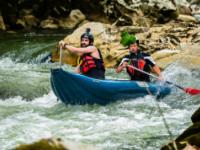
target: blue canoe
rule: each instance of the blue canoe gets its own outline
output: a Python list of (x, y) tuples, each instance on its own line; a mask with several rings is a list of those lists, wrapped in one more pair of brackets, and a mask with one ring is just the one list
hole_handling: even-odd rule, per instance
[(135, 99), (133, 98), (142, 97), (148, 95), (154, 95), (158, 98), (162, 98), (167, 95), (171, 93), (171, 88), (167, 86), (144, 82), (124, 80), (101, 80), (88, 77), (78, 74), (70, 73), (61, 69), (52, 69), (51, 72), (51, 83), (52, 89), (57, 97), (63, 102), (66, 104), (78, 105), (89, 104), (98, 104), (103, 105), (120, 100)]

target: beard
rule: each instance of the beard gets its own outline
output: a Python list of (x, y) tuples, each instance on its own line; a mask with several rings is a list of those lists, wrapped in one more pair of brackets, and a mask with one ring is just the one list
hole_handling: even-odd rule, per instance
[(87, 47), (90, 46), (84, 43), (81, 43), (81, 47), (84, 48), (85, 47)]

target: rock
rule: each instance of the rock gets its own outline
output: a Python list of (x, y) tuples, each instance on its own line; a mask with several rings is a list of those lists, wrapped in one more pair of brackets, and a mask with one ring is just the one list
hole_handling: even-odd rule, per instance
[(92, 145), (88, 145), (80, 143), (70, 142), (72, 141), (67, 141), (65, 142), (61, 140), (63, 139), (58, 138), (54, 139), (56, 138), (51, 138), (47, 139), (42, 139), (38, 141), (31, 144), (23, 144), (13, 149), (16, 150), (99, 150), (101, 149), (97, 148)]
[(146, 27), (151, 27), (152, 26), (154, 22), (149, 18), (145, 17), (138, 17), (135, 22), (135, 23), (137, 26)]
[(124, 31), (131, 33), (141, 33), (146, 32), (150, 29), (146, 27), (134, 26), (122, 26), (124, 27), (119, 27), (119, 31), (122, 32), (126, 32)]
[(34, 27), (38, 27), (37, 26), (39, 22), (39, 21), (35, 16), (31, 15), (24, 15), (26, 16), (21, 17), (23, 18), (17, 19), (16, 25), (18, 25), (18, 27), (26, 29), (30, 29)]
[(200, 1), (198, 0), (191, 0), (191, 2), (189, 3), (194, 4), (198, 4), (196, 5), (200, 4)]
[(6, 30), (6, 26), (5, 26), (3, 18), (1, 14), (1, 11), (0, 13), (0, 30), (6, 31), (4, 30)]
[(191, 118), (191, 119), (193, 123), (200, 122), (200, 106), (194, 113)]
[(174, 62), (178, 62), (186, 67), (190, 68), (199, 69), (200, 67), (200, 62), (199, 58), (200, 54), (199, 49), (198, 51), (199, 44), (189, 45), (191, 44), (182, 44), (180, 50), (164, 50), (156, 52), (152, 54), (153, 57), (157, 63), (161, 68), (165, 68), (169, 65)]
[[(192, 145), (197, 145), (197, 146), (199, 145), (199, 141), (198, 141), (200, 138), (200, 122), (199, 122), (197, 123), (196, 123), (191, 126), (184, 131), (175, 141), (178, 148), (178, 150), (182, 150), (186, 145), (186, 142), (192, 143)], [(170, 143), (166, 145), (161, 148), (161, 150), (175, 150), (175, 149), (172, 143)], [(192, 140), (194, 141), (191, 141)]]
[[(179, 136), (177, 137), (175, 141), (177, 145), (178, 149), (182, 150), (184, 148), (185, 148), (184, 150), (192, 150), (187, 148), (190, 148), (188, 147), (193, 148), (190, 146), (193, 146), (199, 148), (200, 148), (200, 141), (199, 143), (200, 139), (200, 107), (199, 109), (195, 111), (195, 112), (192, 116), (192, 118), (193, 124), (188, 128)], [(166, 145), (161, 148), (161, 150), (175, 150), (175, 149), (172, 143), (170, 143)]]
[(162, 68), (163, 69), (167, 67), (169, 65), (176, 61), (177, 61), (177, 60), (179, 57), (180, 51), (178, 50), (174, 50), (166, 49), (164, 50), (163, 50), (153, 53), (152, 56), (156, 62), (158, 66)]
[(61, 28), (68, 29), (72, 29), (74, 28), (83, 21), (85, 20), (85, 16), (80, 10), (76, 9), (77, 10), (72, 10), (71, 13), (70, 13), (68, 18), (66, 19), (59, 20), (59, 25)]
[[(173, 144), (171, 143), (168, 144), (163, 146), (163, 148), (162, 146), (160, 150), (179, 150), (183, 150), (183, 149), (186, 145), (186, 143), (182, 143), (182, 144), (178, 142), (173, 142), (175, 143)], [(176, 145), (177, 149), (174, 147), (174, 144), (177, 144)]]
[(20, 28), (26, 28), (26, 24), (24, 19), (17, 19), (16, 25)]
[(192, 10), (192, 14), (196, 19), (199, 23), (200, 21), (200, 6), (198, 5), (196, 5), (194, 4), (190, 6), (191, 10)]
[(24, 20), (26, 24), (28, 27), (28, 28), (32, 28), (35, 27), (36, 28), (39, 22), (39, 21), (35, 16), (31, 15), (25, 15), (24, 18)]
[[(162, 1), (154, 0), (150, 0), (146, 1), (140, 0), (135, 1), (121, 0), (111, 0), (109, 1), (105, 0), (99, 3), (101, 4), (104, 9), (104, 13), (111, 19), (115, 21), (119, 19), (119, 24), (116, 25), (140, 25), (142, 24), (148, 27), (149, 26), (153, 23), (158, 22), (164, 23), (176, 18), (178, 16), (176, 7), (172, 0), (167, 0)], [(149, 19), (145, 19), (142, 17), (145, 17)]]
[[(76, 47), (77, 46), (81, 45), (80, 44), (80, 37), (84, 32), (85, 34), (86, 28), (90, 28), (92, 33), (94, 36), (94, 43), (97, 44), (100, 42), (104, 42), (104, 39), (107, 34), (105, 33), (108, 28), (111, 28), (111, 25), (107, 24), (103, 24), (98, 22), (91, 22), (84, 24), (80, 27), (75, 30), (74, 31), (71, 35), (68, 36), (63, 40), (69, 43), (74, 43)], [(79, 40), (76, 39), (78, 38)]]
[(179, 15), (177, 19), (178, 20), (186, 22), (197, 22), (196, 18), (193, 17), (188, 15)]
[(54, 19), (50, 17), (50, 18), (47, 19), (42, 21), (40, 24), (40, 27), (43, 29), (58, 29), (59, 27), (55, 20), (56, 19)]
[(13, 149), (16, 150), (70, 150), (64, 146), (61, 142), (61, 139), (42, 139), (39, 141), (35, 142), (31, 144), (23, 144)]
[[(193, 150), (199, 150), (200, 148), (200, 133), (196, 133), (198, 134), (195, 134), (186, 138), (184, 141), (186, 141), (191, 147), (192, 148), (193, 148)], [(183, 150), (192, 150), (192, 149), (188, 149), (190, 148), (186, 149)]]
[(200, 122), (197, 122), (195, 123), (185, 130), (176, 140), (177, 141), (182, 141), (188, 137), (189, 137), (196, 134), (200, 133)]
[(187, 6), (189, 5), (178, 5), (178, 10), (179, 14), (184, 15), (191, 15), (192, 14), (192, 10)]

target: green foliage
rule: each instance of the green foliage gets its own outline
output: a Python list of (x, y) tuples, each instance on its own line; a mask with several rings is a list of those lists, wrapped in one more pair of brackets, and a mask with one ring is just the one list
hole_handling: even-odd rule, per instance
[(123, 32), (121, 35), (121, 39), (120, 43), (124, 46), (129, 46), (131, 44), (136, 42), (136, 38), (134, 34), (130, 34), (127, 32)]

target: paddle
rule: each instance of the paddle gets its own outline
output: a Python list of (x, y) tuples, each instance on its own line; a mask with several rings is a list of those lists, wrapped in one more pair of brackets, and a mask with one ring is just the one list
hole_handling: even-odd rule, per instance
[[(164, 82), (174, 86), (178, 88), (191, 95), (196, 95), (200, 94), (200, 89), (195, 89), (190, 87), (186, 88), (185, 88), (172, 82), (168, 81), (164, 81)], [(128, 65), (128, 67), (130, 67), (138, 71), (150, 76), (160, 80), (157, 76), (154, 75), (139, 69), (133, 66)]]

